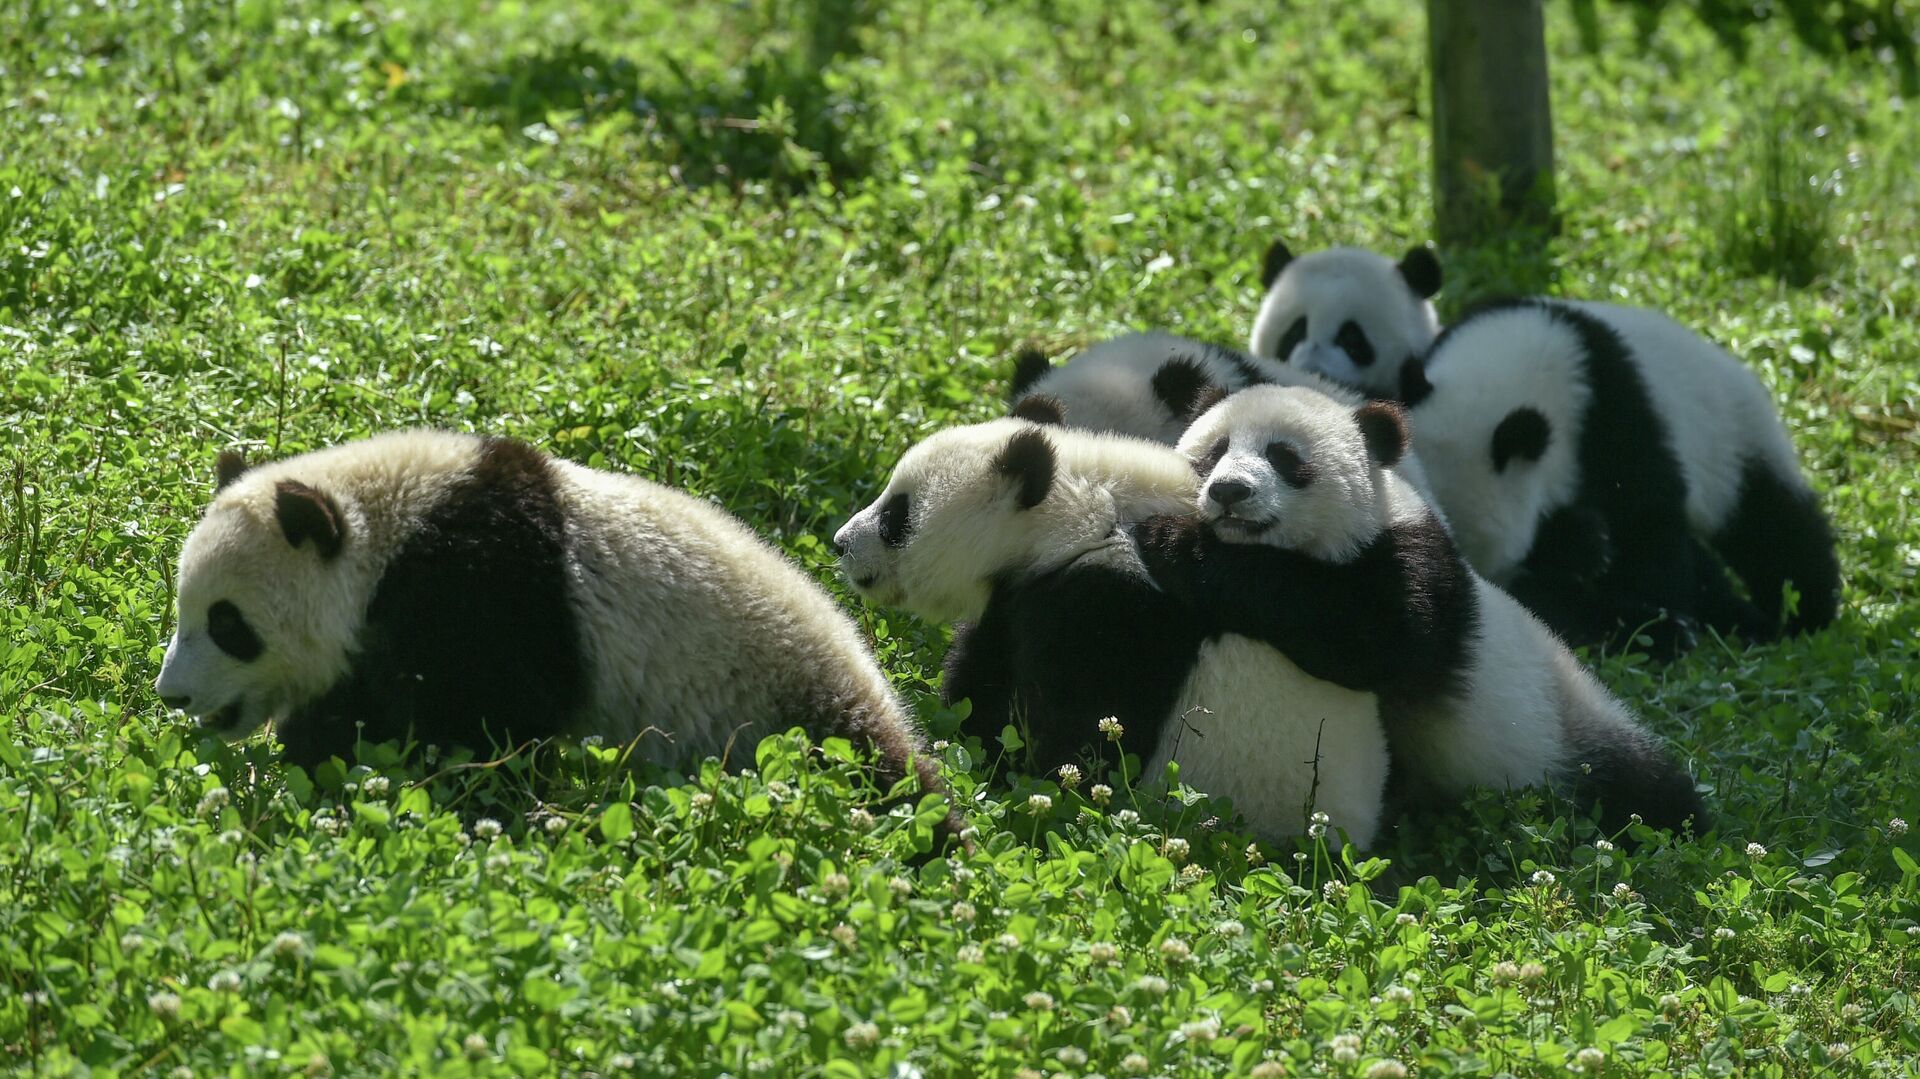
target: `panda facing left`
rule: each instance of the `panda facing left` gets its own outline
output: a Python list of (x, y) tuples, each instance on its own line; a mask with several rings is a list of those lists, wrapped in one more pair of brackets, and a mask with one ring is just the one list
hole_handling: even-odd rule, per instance
[(635, 745), (639, 757), (669, 765), (709, 755), (749, 754), (761, 738), (795, 725), (871, 747), (882, 789), (911, 774), (925, 791), (944, 789), (921, 734), (847, 617), (815, 582), (735, 519), (713, 505), (643, 479), (588, 469), (505, 438), (419, 430), (389, 433), (249, 468), (237, 454), (221, 454), (215, 497), (181, 549), (178, 571), (178, 622), (155, 686), (164, 703), (192, 715), (209, 731), (235, 741), (272, 722), (290, 763), (312, 765), (335, 755), (351, 760), (356, 741), (398, 740), (479, 749), (553, 736), (594, 734)]

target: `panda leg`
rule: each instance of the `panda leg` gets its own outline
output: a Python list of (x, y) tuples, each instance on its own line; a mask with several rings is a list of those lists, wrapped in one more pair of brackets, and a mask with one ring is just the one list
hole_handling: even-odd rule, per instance
[(1505, 587), (1507, 592), (1549, 627), (1571, 648), (1608, 645), (1620, 627), (1614, 604), (1606, 600), (1589, 581), (1561, 574), (1524, 570)]
[(1777, 637), (1777, 620), (1768, 618), (1757, 606), (1736, 594), (1723, 564), (1715, 554), (1696, 541), (1694, 545), (1697, 583), (1696, 609), (1703, 623), (1725, 634), (1736, 635), (1750, 642), (1763, 642)]
[[(1713, 546), (1740, 577), (1769, 626), (1782, 626), (1787, 635), (1816, 631), (1831, 622), (1838, 610), (1841, 580), (1830, 526), (1811, 490), (1786, 482), (1763, 464), (1750, 461), (1745, 469), (1735, 511), (1713, 538)], [(1799, 595), (1798, 609), (1783, 621), (1784, 605), (1782, 586), (1790, 581)]]

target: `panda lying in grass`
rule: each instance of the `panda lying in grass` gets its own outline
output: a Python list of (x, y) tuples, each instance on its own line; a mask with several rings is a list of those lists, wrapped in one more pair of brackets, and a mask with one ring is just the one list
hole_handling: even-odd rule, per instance
[(722, 510), (658, 484), (551, 459), (519, 441), (433, 431), (387, 434), (247, 469), (236, 455), (221, 455), (216, 495), (179, 556), (178, 625), (155, 686), (163, 700), (221, 736), (238, 740), (271, 720), (291, 762), (309, 766), (335, 755), (351, 759), (356, 741), (404, 740), (480, 749), (562, 734), (597, 734), (617, 743), (636, 739), (639, 756), (666, 764), (753, 748), (762, 737), (799, 724), (817, 736), (842, 735), (875, 750), (882, 789), (911, 774), (926, 791), (943, 789), (920, 734), (846, 616), (812, 580)]
[(1393, 399), (1401, 396), (1403, 372), (1426, 352), (1441, 328), (1430, 298), (1441, 289), (1441, 264), (1430, 247), (1414, 247), (1397, 263), (1374, 252), (1343, 246), (1295, 257), (1282, 241), (1275, 241), (1265, 253), (1261, 281), (1265, 293), (1249, 342), (1248, 351), (1262, 363), (1281, 365), (1282, 370), (1321, 377), (1374, 398)]
[[(1648, 622), (1659, 655), (1672, 655), (1695, 643), (1694, 622), (1756, 640), (1825, 627), (1839, 608), (1840, 577), (1831, 531), (1763, 385), (1730, 354), (1659, 313), (1605, 304), (1536, 299), (1491, 304), (1450, 327), (1408, 379), (1409, 418), (1417, 447), (1464, 554), (1479, 572), (1504, 586), (1573, 644), (1603, 643)], [(1751, 600), (1734, 593), (1724, 566), (1739, 574)], [(1790, 583), (1800, 598), (1789, 611), (1782, 587)]]
[(1382, 402), (1355, 408), (1303, 388), (1257, 387), (1226, 398), (1197, 419), (1179, 445), (1201, 476), (1197, 514), (1152, 517), (1139, 528), (1143, 561), (1155, 581), (1196, 611), (1209, 631), (1234, 633), (1271, 643), (1311, 675), (1377, 696), (1394, 753), (1396, 798), (1415, 803), (1475, 786), (1506, 788), (1549, 782), (1567, 787), (1582, 804), (1600, 803), (1602, 827), (1617, 831), (1635, 812), (1655, 827), (1705, 829), (1706, 815), (1689, 776), (1537, 619), (1469, 568), (1429, 506), (1391, 467), (1407, 449), (1407, 432), (1399, 408)]
[(1196, 481), (1189, 463), (1171, 448), (1143, 441), (1006, 419), (941, 431), (907, 452), (878, 498), (835, 535), (847, 579), (867, 598), (940, 621), (962, 621), (945, 662), (944, 692), (949, 702), (972, 701), (966, 728), (990, 745), (1006, 724), (1022, 726), (1036, 769), (1050, 772), (1102, 743), (1101, 719), (1116, 716), (1123, 726), (1122, 751), (1138, 755), (1149, 778), (1177, 760), (1182, 782), (1230, 800), (1257, 833), (1269, 838), (1298, 834), (1316, 807), (1363, 848), (1375, 838), (1387, 769), (1387, 749), (1374, 696), (1310, 677), (1269, 644), (1209, 630), (1147, 577), (1126, 526), (1152, 514), (1191, 509)]

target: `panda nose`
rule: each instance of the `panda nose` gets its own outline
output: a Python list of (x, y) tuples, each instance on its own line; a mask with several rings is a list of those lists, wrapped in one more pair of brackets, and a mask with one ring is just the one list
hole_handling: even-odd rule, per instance
[(192, 699), (189, 695), (173, 695), (169, 696), (163, 695), (161, 699), (164, 705), (171, 709), (183, 711), (187, 710), (191, 703)]
[(1251, 486), (1243, 482), (1232, 480), (1219, 480), (1210, 484), (1207, 489), (1208, 498), (1225, 509), (1245, 500), (1252, 492)]

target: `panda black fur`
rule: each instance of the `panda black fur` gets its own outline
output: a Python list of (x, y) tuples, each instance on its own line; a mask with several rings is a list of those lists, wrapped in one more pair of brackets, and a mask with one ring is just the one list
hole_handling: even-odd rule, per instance
[(1202, 476), (1198, 515), (1156, 517), (1140, 526), (1142, 557), (1156, 581), (1190, 604), (1209, 627), (1269, 641), (1314, 676), (1378, 695), (1393, 749), (1398, 796), (1414, 804), (1479, 786), (1506, 788), (1552, 782), (1601, 807), (1603, 828), (1618, 829), (1636, 812), (1655, 827), (1705, 826), (1705, 814), (1690, 777), (1535, 617), (1469, 568), (1431, 508), (1391, 467), (1406, 449), (1407, 433), (1399, 408), (1380, 402), (1354, 408), (1302, 388), (1254, 388), (1228, 398), (1197, 420), (1179, 446)]
[[(1270, 383), (1310, 385), (1336, 395), (1346, 391), (1317, 375), (1221, 347), (1160, 332), (1130, 333), (1089, 347), (1056, 368), (1038, 350), (1025, 350), (1017, 356), (1009, 394), (1013, 415), (1037, 419), (1050, 418), (1079, 429), (1125, 435), (1173, 445), (1193, 415), (1196, 402), (1211, 390), (1232, 392), (1246, 386)], [(1037, 406), (1046, 411), (1038, 416), (1031, 411)]]
[(990, 744), (1008, 722), (1024, 726), (1034, 767), (1048, 772), (1101, 744), (1100, 719), (1115, 716), (1125, 729), (1121, 750), (1138, 754), (1149, 777), (1177, 759), (1182, 782), (1230, 799), (1257, 832), (1271, 838), (1299, 833), (1312, 802), (1358, 845), (1370, 844), (1377, 826), (1387, 767), (1386, 745), (1374, 697), (1309, 677), (1273, 647), (1244, 637), (1208, 631), (1148, 578), (1125, 526), (1151, 514), (1191, 507), (1195, 492), (1194, 471), (1181, 455), (1159, 444), (1007, 419), (938, 432), (906, 453), (878, 499), (848, 522), (835, 537), (848, 580), (867, 597), (939, 621), (961, 621), (945, 664), (944, 692), (950, 702), (972, 701), (966, 728)]
[[(1608, 304), (1532, 299), (1499, 303), (1479, 310), (1443, 333), (1410, 384), (1410, 421), (1437, 500), (1455, 526), (1462, 549), (1478, 571), (1504, 586), (1575, 644), (1600, 643), (1649, 621), (1660, 654), (1678, 652), (1693, 643), (1693, 620), (1753, 639), (1822, 628), (1838, 611), (1840, 577), (1830, 529), (1764, 387), (1731, 355), (1660, 313)], [(1744, 580), (1751, 602), (1734, 594), (1721, 560)], [(1781, 586), (1790, 581), (1800, 595), (1797, 612), (1785, 611)], [(1658, 622), (1662, 609), (1677, 618)]]
[(1398, 263), (1374, 252), (1343, 246), (1295, 257), (1283, 242), (1276, 240), (1266, 252), (1260, 281), (1265, 295), (1247, 346), (1251, 355), (1302, 373), (1311, 373), (1379, 399), (1400, 398), (1404, 370), (1427, 351), (1441, 328), (1430, 298), (1441, 288), (1442, 271), (1435, 253), (1425, 246), (1411, 249)]
[(599, 734), (663, 764), (752, 748), (760, 738), (798, 723), (818, 735), (843, 735), (876, 749), (883, 786), (911, 773), (930, 791), (942, 786), (919, 733), (847, 617), (817, 585), (723, 510), (657, 484), (552, 459), (518, 441), (433, 431), (390, 433), (248, 469), (224, 454), (215, 498), (181, 550), (177, 627), (155, 687), (164, 700), (222, 736), (238, 739), (272, 720), (290, 761), (307, 766), (335, 755), (351, 759), (357, 738), (477, 748), (563, 734)]

